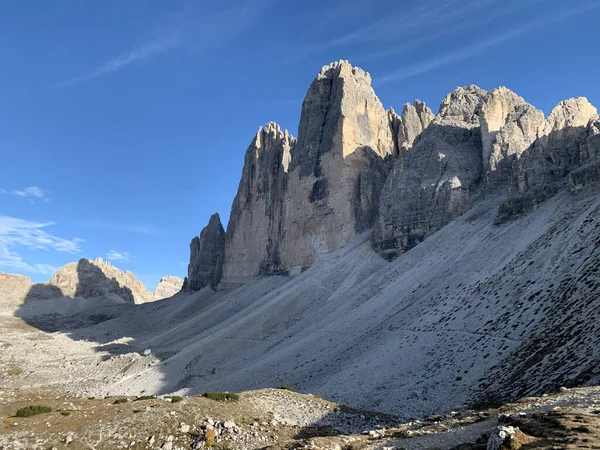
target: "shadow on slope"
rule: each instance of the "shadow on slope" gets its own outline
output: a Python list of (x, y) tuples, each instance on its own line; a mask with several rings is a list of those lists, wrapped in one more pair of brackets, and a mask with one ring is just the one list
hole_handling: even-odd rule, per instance
[[(316, 264), (294, 279), (276, 276), (254, 280), (236, 290), (215, 292), (209, 289), (151, 304), (103, 306), (60, 319), (62, 329), (71, 339), (97, 342), (96, 351), (106, 357), (151, 349), (152, 357), (138, 359), (133, 366), (108, 376), (95, 388), (98, 395), (178, 392), (187, 395), (210, 391), (233, 391), (287, 385), (359, 408), (415, 417), (464, 407), (473, 401), (480, 382), (493, 379), (486, 392), (502, 387), (500, 394), (510, 396), (521, 394), (510, 385), (518, 382), (520, 351), (541, 355), (527, 373), (526, 390), (549, 391), (563, 384), (583, 382), (582, 373), (591, 371), (588, 384), (597, 379), (600, 356), (600, 310), (598, 306), (600, 246), (600, 197), (574, 197), (564, 189), (531, 214), (499, 227), (493, 224), (501, 198), (484, 201), (393, 262), (387, 263), (371, 250), (368, 232), (336, 252), (325, 255)], [(554, 326), (567, 331), (558, 342), (537, 339)], [(569, 279), (578, 280), (577, 289), (587, 293), (580, 302), (566, 286)], [(112, 318), (91, 326), (91, 317), (99, 313)], [(491, 379), (495, 367), (502, 367), (507, 373)], [(24, 318), (35, 326), (38, 318)], [(558, 364), (574, 355), (565, 367)]]

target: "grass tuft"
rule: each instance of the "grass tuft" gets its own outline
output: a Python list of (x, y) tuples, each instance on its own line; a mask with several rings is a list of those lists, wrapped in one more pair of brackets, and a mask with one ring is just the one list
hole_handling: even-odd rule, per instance
[(202, 394), (202, 395), (207, 398), (218, 401), (234, 400), (235, 401), (239, 400), (239, 395), (235, 393), (223, 392), (206, 392)]
[(128, 401), (128, 399), (126, 398), (120, 398), (115, 400), (114, 399), (113, 404), (120, 404), (127, 403)]
[(286, 390), (292, 392), (296, 392), (296, 391), (293, 387), (288, 385), (284, 385), (284, 386), (279, 387), (279, 389), (284, 390)]
[(19, 417), (28, 417), (40, 414), (47, 413), (51, 412), (52, 410), (49, 406), (35, 405), (31, 405), (19, 409), (14, 416)]

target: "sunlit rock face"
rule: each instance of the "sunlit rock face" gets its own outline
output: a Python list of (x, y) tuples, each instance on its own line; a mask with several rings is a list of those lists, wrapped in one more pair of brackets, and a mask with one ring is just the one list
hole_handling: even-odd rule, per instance
[(297, 273), (312, 264), (318, 255), (340, 247), (361, 232), (373, 226), (378, 209), (379, 196), (387, 174), (387, 165), (384, 159), (394, 154), (394, 140), (388, 114), (372, 89), (370, 75), (361, 69), (353, 67), (345, 60), (324, 67), (311, 85), (303, 103), (298, 133), (298, 141), (292, 152), (284, 208), (283, 235), (280, 253), (282, 266), (292, 273)]

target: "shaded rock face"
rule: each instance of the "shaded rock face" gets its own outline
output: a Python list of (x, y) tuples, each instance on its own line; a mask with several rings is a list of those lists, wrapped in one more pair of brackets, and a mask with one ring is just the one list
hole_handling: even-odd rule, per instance
[(310, 266), (318, 255), (340, 247), (361, 232), (371, 227), (377, 212), (379, 194), (388, 172), (383, 160), (394, 153), (394, 141), (388, 115), (372, 89), (370, 75), (361, 69), (352, 67), (346, 60), (324, 67), (311, 85), (303, 104), (298, 133), (298, 141), (292, 151), (289, 168), (283, 218), (283, 233), (280, 248), (281, 265), (293, 274)]
[(159, 300), (171, 297), (181, 291), (183, 284), (184, 280), (178, 277), (174, 276), (165, 276), (160, 279), (159, 283), (153, 292), (153, 296), (154, 300)]
[[(414, 142), (412, 150), (397, 160), (381, 194), (378, 222), (373, 232), (373, 246), (384, 258), (393, 259), (408, 250), (470, 208), (474, 202), (486, 195), (508, 194), (506, 201), (500, 206), (497, 223), (501, 223), (534, 208), (555, 193), (563, 179), (571, 172), (571, 184), (577, 187), (599, 178), (600, 170), (592, 161), (597, 153), (597, 140), (594, 128), (596, 109), (583, 98), (567, 100), (556, 106), (545, 121), (542, 113), (513, 92), (503, 87), (486, 92), (475, 86), (458, 88), (445, 98), (436, 117)], [(583, 161), (590, 161), (590, 165), (573, 172)]]
[(287, 183), (287, 172), (292, 150), (296, 141), (286, 130), (282, 131), (277, 124), (271, 122), (259, 130), (246, 152), (243, 171), (237, 194), (233, 203), (227, 230), (221, 287), (233, 287), (244, 283), (254, 276), (281, 273), (283, 269), (280, 257), (280, 244), (282, 233), (282, 222), (283, 208)]
[(222, 274), (225, 245), (225, 231), (222, 225), (218, 214), (213, 214), (210, 219), (208, 224), (201, 232), (199, 237), (194, 237), (191, 242), (190, 247), (190, 262), (188, 266), (188, 277), (184, 280), (183, 289), (187, 291), (197, 291), (207, 286), (211, 286), (215, 290), (221, 280)]
[(75, 297), (90, 298), (115, 295), (128, 303), (140, 304), (154, 301), (153, 296), (137, 278), (130, 271), (122, 271), (101, 258), (94, 260), (81, 259), (78, 263), (69, 263), (58, 270), (47, 284), (58, 288), (63, 296), (75, 298)]
[(592, 161), (595, 151), (594, 124), (597, 111), (585, 98), (574, 98), (559, 103), (552, 111), (545, 122), (539, 126), (536, 140), (522, 155), (513, 171), (509, 197), (499, 208), (497, 223), (504, 222), (534, 209), (542, 202), (555, 194), (562, 180), (571, 173), (570, 181), (574, 191), (597, 178), (598, 170), (594, 164), (579, 169), (581, 165)]
[(396, 163), (381, 193), (378, 223), (374, 230), (373, 238), (374, 246), (385, 259), (392, 259), (420, 242), (428, 235), (434, 232), (465, 211), (469, 204), (473, 190), (480, 183), (483, 165), (481, 147), (481, 132), (479, 126), (478, 108), (487, 93), (474, 85), (463, 88), (458, 88), (445, 98), (436, 117), (419, 137), (410, 152)]

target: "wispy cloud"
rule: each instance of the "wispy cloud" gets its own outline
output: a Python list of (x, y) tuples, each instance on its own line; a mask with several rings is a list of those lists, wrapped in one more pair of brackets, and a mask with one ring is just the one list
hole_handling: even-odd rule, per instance
[(131, 262), (131, 254), (128, 252), (122, 252), (114, 250), (110, 250), (106, 255), (105, 259), (106, 259), (113, 262)]
[(20, 190), (12, 190), (0, 189), (0, 194), (9, 195), (13, 195), (27, 199), (32, 203), (35, 203), (34, 199), (41, 200), (39, 201), (49, 202), (50, 200), (48, 196), (51, 193), (37, 186), (30, 186)]
[[(421, 2), (415, 8), (397, 8), (367, 24), (335, 37), (327, 39), (318, 39), (312, 42), (305, 43), (293, 51), (291, 56), (287, 57), (284, 62), (293, 63), (304, 59), (311, 55), (322, 53), (328, 50), (342, 48), (353, 49), (359, 45), (371, 43), (379, 43), (384, 48), (400, 42), (433, 33), (435, 29), (444, 29), (448, 23), (452, 24), (458, 21), (462, 23), (465, 16), (476, 14), (493, 6), (502, 4), (504, 0), (450, 0), (443, 2), (429, 0)], [(365, 5), (364, 8), (376, 9), (376, 1), (374, 5)], [(344, 8), (346, 4), (340, 3), (338, 8)]]
[(374, 80), (376, 84), (381, 85), (393, 81), (397, 81), (425, 73), (443, 66), (466, 60), (478, 55), (500, 44), (530, 32), (540, 27), (560, 21), (599, 8), (600, 4), (590, 4), (583, 7), (565, 10), (558, 13), (546, 16), (531, 22), (523, 26), (511, 29), (503, 33), (483, 40), (475, 44), (464, 47), (450, 53), (431, 59), (412, 64), (389, 73)]
[(124, 232), (130, 233), (145, 234), (151, 235), (157, 233), (158, 229), (154, 225), (148, 224), (132, 224), (122, 223), (111, 221), (104, 221), (101, 220), (97, 221), (85, 222), (80, 225), (104, 230)]
[(60, 84), (59, 88), (89, 81), (105, 75), (119, 71), (133, 64), (138, 63), (172, 50), (182, 47), (187, 47), (193, 52), (207, 46), (215, 47), (223, 44), (235, 37), (255, 23), (267, 4), (274, 0), (246, 0), (223, 9), (211, 10), (205, 2), (186, 2), (184, 8), (172, 14), (152, 32), (146, 41), (130, 50), (116, 57), (109, 59), (86, 73), (74, 77)]
[(56, 270), (52, 265), (40, 263), (28, 264), (15, 249), (22, 248), (37, 250), (65, 252), (74, 254), (80, 252), (80, 245), (83, 241), (77, 238), (67, 239), (57, 237), (45, 229), (55, 224), (51, 222), (35, 222), (7, 216), (0, 216), (0, 267), (7, 267), (22, 272), (38, 273), (46, 275), (51, 274)]

